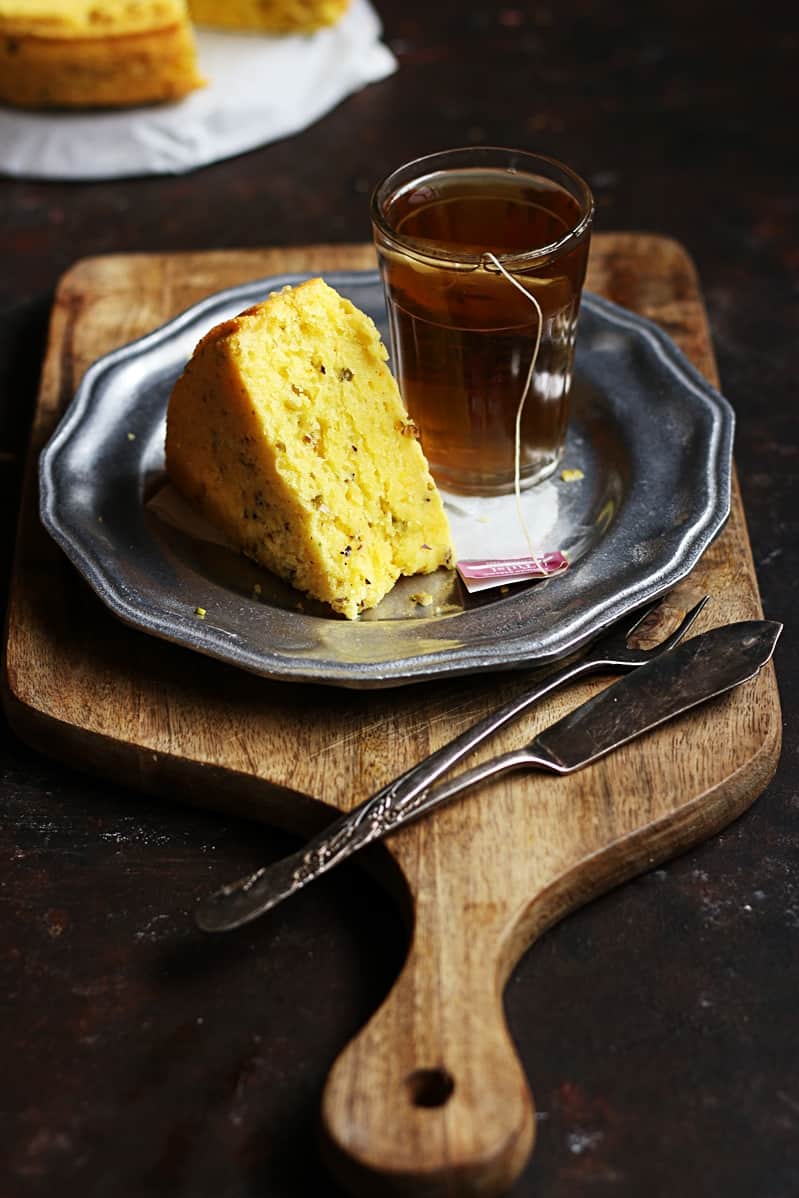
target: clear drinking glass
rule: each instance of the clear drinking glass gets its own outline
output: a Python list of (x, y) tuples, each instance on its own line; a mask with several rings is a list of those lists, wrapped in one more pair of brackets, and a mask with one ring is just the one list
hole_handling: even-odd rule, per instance
[(589, 187), (572, 169), (550, 158), (510, 149), (479, 147), (442, 152), (408, 163), (386, 177), (374, 190), (371, 206), (373, 230), (386, 294), (394, 369), (408, 411), (417, 426), (435, 479), (445, 488), (461, 493), (496, 494), (514, 490), (517, 468), (521, 487), (531, 486), (553, 472), (560, 459), (566, 434), (577, 316), (586, 267), (594, 205)]

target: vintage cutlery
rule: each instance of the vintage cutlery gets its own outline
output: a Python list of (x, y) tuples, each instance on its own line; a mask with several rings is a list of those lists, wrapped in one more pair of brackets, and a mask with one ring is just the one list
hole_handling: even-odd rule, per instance
[(197, 923), (206, 931), (220, 931), (238, 926), (262, 913), (258, 906), (262, 879), (283, 865), (303, 866), (291, 889), (297, 889), (311, 879), (307, 863), (313, 862), (314, 877), (361, 847), (420, 814), (418, 804), (434, 782), (496, 731), (521, 715), (547, 694), (585, 674), (607, 670), (631, 670), (648, 663), (675, 646), (690, 628), (707, 601), (706, 595), (685, 617), (674, 633), (653, 649), (641, 649), (629, 646), (627, 641), (659, 605), (654, 604), (628, 628), (621, 630), (618, 624), (588, 648), (584, 655), (557, 670), (532, 689), (512, 699), (397, 778), (350, 812), (336, 820), (297, 854), (283, 862), (227, 885), (201, 904), (197, 912)]
[(772, 621), (749, 621), (717, 627), (654, 657), (633, 674), (615, 683), (540, 734), (529, 746), (502, 755), (472, 769), (431, 791), (429, 781), (418, 781), (425, 771), (417, 767), (334, 823), (296, 853), (238, 883), (224, 887), (202, 903), (197, 912), (197, 923), (204, 931), (227, 931), (256, 918), (362, 847), (426, 813), (482, 781), (517, 768), (536, 766), (560, 774), (573, 772), (646, 731), (752, 678), (771, 657), (783, 625)]

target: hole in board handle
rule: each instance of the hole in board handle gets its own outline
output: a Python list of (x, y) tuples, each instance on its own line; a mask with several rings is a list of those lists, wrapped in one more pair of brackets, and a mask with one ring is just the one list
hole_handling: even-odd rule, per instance
[(419, 1069), (409, 1074), (405, 1081), (413, 1106), (427, 1108), (435, 1108), (443, 1106), (450, 1098), (456, 1086), (450, 1073), (441, 1067), (431, 1069)]

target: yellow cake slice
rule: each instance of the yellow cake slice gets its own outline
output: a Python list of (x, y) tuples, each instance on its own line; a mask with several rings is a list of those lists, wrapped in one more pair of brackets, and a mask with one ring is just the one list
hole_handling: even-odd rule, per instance
[(30, 108), (126, 106), (180, 98), (204, 83), (197, 70), (194, 36), (185, 0), (0, 0), (0, 101)]
[(309, 32), (335, 23), (341, 18), (348, 6), (350, 0), (189, 0), (192, 17), (197, 23), (225, 29), (256, 30), (272, 33)]
[(213, 329), (202, 339), (172, 393), (168, 409), (166, 455), (168, 474), (179, 491), (248, 556), (349, 618), (377, 604), (401, 575), (425, 574), (453, 563), (449, 529), (440, 497), (386, 361), (388, 356), (372, 320), (318, 278), (271, 295), (266, 301)]

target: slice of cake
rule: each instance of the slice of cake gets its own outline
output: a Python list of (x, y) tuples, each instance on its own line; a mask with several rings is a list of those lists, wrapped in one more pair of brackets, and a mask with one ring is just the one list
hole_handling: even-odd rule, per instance
[(118, 107), (176, 99), (203, 85), (197, 66), (194, 39), (185, 0), (0, 0), (0, 101), (23, 107)]
[(450, 534), (442, 503), (386, 360), (388, 356), (372, 320), (318, 278), (271, 295), (266, 301), (213, 329), (202, 339), (172, 393), (168, 409), (166, 455), (168, 474), (180, 492), (248, 556), (351, 619), (377, 604), (401, 575), (425, 574), (452, 563)]
[(349, 0), (189, 0), (192, 16), (198, 23), (224, 29), (257, 30), (273, 33), (309, 32), (337, 22), (348, 7)]

